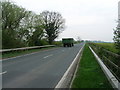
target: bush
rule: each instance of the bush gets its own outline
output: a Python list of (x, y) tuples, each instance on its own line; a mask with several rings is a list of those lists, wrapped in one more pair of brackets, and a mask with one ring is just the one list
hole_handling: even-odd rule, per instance
[(54, 41), (53, 44), (58, 46), (62, 46), (62, 41)]
[(49, 44), (47, 40), (45, 39), (41, 40), (40, 41), (40, 45), (48, 45)]

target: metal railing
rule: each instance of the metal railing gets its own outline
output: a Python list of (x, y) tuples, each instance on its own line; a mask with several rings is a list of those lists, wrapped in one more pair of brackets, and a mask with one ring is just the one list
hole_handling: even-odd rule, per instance
[(28, 47), (19, 48), (7, 49), (0, 50), (0, 53), (7, 52), (15, 51), (26, 50), (31, 49), (42, 48), (49, 47), (53, 47), (57, 45), (43, 45), (45, 46), (40, 46)]
[(109, 69), (120, 82), (120, 55), (117, 54), (107, 50), (97, 45), (93, 44), (89, 44), (91, 47), (95, 52), (96, 54), (97, 52), (97, 55), (101, 58), (103, 62)]
[[(108, 80), (112, 86), (115, 90), (120, 90), (120, 83), (116, 77), (115, 77), (113, 73), (112, 74), (110, 69), (106, 67), (106, 65), (101, 61), (104, 61), (99, 58), (99, 57), (89, 45), (89, 47), (90, 49), (94, 55), (101, 68), (106, 76)], [(111, 63), (113, 64), (112, 61)]]

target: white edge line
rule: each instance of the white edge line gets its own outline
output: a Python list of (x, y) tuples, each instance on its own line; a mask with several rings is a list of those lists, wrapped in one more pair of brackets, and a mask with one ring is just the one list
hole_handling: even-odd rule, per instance
[(120, 90), (120, 86), (119, 89), (118, 87), (120, 83), (119, 82), (116, 78), (109, 70), (104, 64), (94, 51), (93, 51), (91, 47), (89, 46), (90, 49), (96, 58), (98, 62), (106, 76), (110, 83), (112, 84), (113, 88), (118, 88), (118, 89), (119, 90)]
[(0, 75), (7, 73), (7, 71), (3, 71), (5, 72), (0, 73)]
[(85, 42), (82, 48), (81, 48), (76, 56), (71, 64), (67, 70), (64, 74), (63, 76), (55, 87), (56, 88), (63, 88), (61, 86), (64, 81), (65, 80), (68, 73), (76, 60), (79, 55), (79, 54), (83, 48), (85, 44)]

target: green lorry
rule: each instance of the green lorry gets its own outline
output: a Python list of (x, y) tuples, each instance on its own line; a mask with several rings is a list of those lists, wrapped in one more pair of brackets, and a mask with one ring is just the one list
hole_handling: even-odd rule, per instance
[(64, 47), (67, 47), (65, 46), (70, 47), (74, 46), (74, 39), (72, 38), (62, 38), (62, 42)]

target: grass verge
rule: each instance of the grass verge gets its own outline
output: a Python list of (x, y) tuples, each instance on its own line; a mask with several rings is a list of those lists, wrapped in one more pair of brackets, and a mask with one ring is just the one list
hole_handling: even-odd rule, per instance
[(76, 76), (73, 82), (72, 87), (73, 88), (105, 88), (105, 90), (110, 90), (110, 88), (112, 88), (106, 77), (101, 69), (94, 56), (90, 50), (88, 46), (89, 45), (85, 45), (85, 46), (82, 57), (80, 63), (79, 67), (78, 68), (78, 72), (77, 70)]
[(2, 54), (2, 59), (13, 57), (19, 56), (22, 55), (29, 54), (35, 52), (37, 52), (50, 49), (55, 48), (57, 47), (47, 47), (45, 48), (34, 49), (26, 50), (17, 51), (7, 52)]

